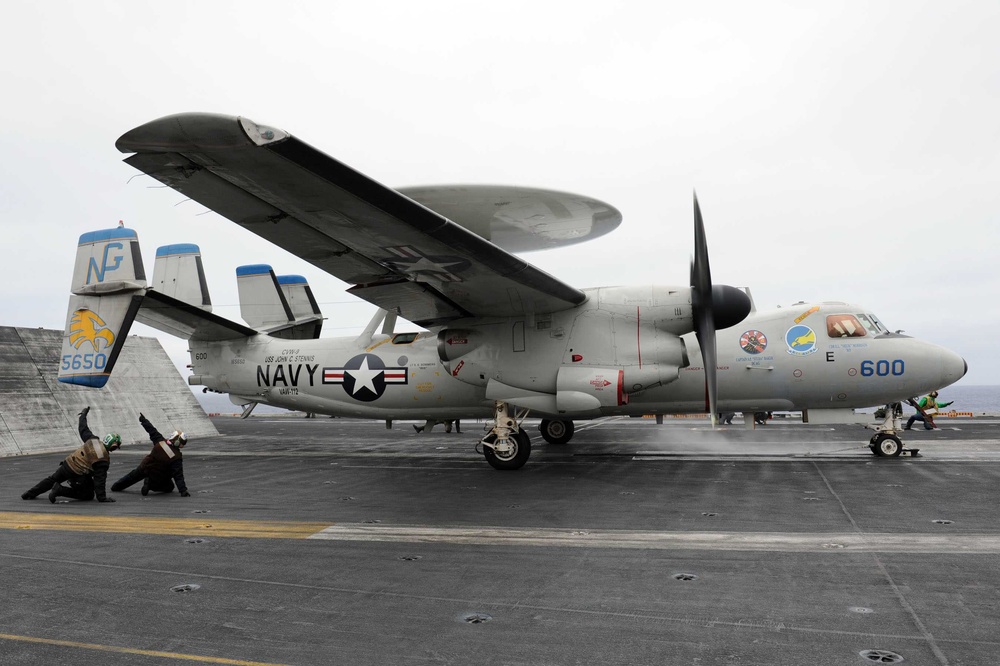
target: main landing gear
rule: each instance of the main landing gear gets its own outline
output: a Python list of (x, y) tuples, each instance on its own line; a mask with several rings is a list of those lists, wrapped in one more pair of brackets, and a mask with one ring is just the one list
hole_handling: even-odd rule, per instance
[(877, 431), (870, 439), (869, 447), (876, 457), (898, 457), (905, 454), (916, 458), (919, 454), (919, 449), (906, 449), (898, 435), (902, 429), (902, 406), (898, 402), (887, 405), (876, 413), (877, 418), (882, 418), (882, 422), (866, 427)]
[(574, 434), (574, 426), (573, 421), (569, 420), (549, 419), (543, 419), (540, 424), (539, 429), (544, 440), (550, 444), (561, 445), (568, 443)]
[(521, 423), (527, 414), (527, 409), (519, 414), (512, 411), (512, 407), (503, 401), (495, 401), (495, 411), (494, 424), (488, 433), (481, 441), (482, 451), (488, 463), (497, 470), (515, 470), (521, 468), (527, 461), (530, 455), (531, 446), (530, 439), (526, 431), (521, 427)]

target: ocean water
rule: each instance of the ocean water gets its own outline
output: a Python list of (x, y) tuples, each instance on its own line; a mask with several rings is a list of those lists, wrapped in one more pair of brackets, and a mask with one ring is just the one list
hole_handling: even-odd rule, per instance
[[(971, 412), (976, 416), (985, 415), (1000, 415), (1000, 385), (965, 385), (960, 384), (942, 389), (939, 393), (938, 400), (942, 402), (954, 401), (945, 411), (952, 410), (962, 412)], [(913, 409), (906, 407), (907, 412)]]

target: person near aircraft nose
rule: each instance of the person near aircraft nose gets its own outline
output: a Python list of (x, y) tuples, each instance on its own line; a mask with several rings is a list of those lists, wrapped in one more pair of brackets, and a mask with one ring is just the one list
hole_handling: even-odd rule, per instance
[(948, 406), (954, 403), (952, 401), (941, 403), (937, 401), (938, 394), (937, 390), (932, 392), (920, 399), (917, 404), (919, 409), (916, 413), (910, 416), (904, 429), (908, 430), (912, 429), (913, 421), (920, 421), (924, 423), (924, 429), (929, 430), (934, 429), (937, 427), (933, 420), (933, 416), (925, 413), (929, 410), (938, 409)]
[[(22, 499), (27, 500), (33, 499), (48, 490), (48, 500), (54, 504), (57, 497), (64, 496), (83, 501), (92, 500), (95, 496), (99, 502), (115, 502), (113, 498), (107, 497), (105, 487), (111, 452), (121, 447), (121, 436), (115, 433), (109, 433), (102, 440), (96, 437), (88, 427), (87, 418), (90, 409), (89, 405), (80, 412), (78, 426), (80, 436), (84, 444), (64, 459), (55, 472), (21, 495)], [(61, 486), (61, 482), (68, 482), (68, 487)]]
[(190, 497), (184, 477), (181, 449), (187, 444), (187, 437), (183, 432), (175, 430), (169, 437), (164, 437), (141, 412), (138, 420), (149, 436), (153, 444), (151, 451), (142, 460), (137, 467), (116, 481), (110, 489), (119, 493), (143, 479), (141, 494), (145, 497), (150, 491), (168, 493), (173, 491), (175, 484), (181, 497)]

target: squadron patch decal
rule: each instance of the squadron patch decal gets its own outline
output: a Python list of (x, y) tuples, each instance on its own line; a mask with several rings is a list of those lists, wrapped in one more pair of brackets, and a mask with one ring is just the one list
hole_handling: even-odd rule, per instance
[(742, 334), (739, 341), (740, 347), (746, 352), (754, 355), (763, 353), (767, 346), (767, 339), (765, 334), (759, 330), (751, 329)]
[(818, 350), (815, 332), (808, 326), (801, 324), (797, 324), (788, 329), (785, 335), (785, 340), (789, 354), (800, 356), (806, 356), (815, 352)]
[(327, 367), (323, 369), (323, 384), (341, 384), (348, 395), (354, 399), (367, 402), (375, 401), (382, 396), (388, 384), (408, 384), (407, 367), (387, 367), (379, 356), (365, 353), (355, 356), (345, 363), (344, 367)]

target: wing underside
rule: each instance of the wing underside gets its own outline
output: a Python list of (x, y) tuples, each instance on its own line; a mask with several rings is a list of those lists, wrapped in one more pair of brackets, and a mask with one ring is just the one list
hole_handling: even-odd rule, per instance
[(134, 153), (125, 162), (264, 238), (352, 285), (349, 292), (420, 325), (431, 326), (466, 316), (513, 316), (566, 309), (585, 301), (584, 293), (562, 282), (398, 192), (371, 179), (280, 130), (259, 126), (243, 118), (206, 114), (182, 114), (156, 120), (124, 134), (116, 145), (123, 152)]

